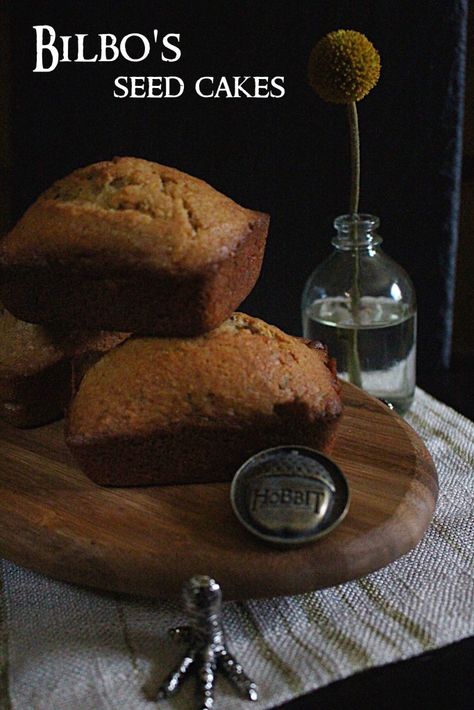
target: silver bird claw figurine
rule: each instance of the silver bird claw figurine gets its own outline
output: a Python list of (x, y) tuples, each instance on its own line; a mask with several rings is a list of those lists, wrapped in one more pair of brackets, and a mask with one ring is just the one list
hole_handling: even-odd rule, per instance
[(170, 629), (171, 636), (188, 644), (188, 649), (177, 668), (165, 679), (158, 692), (158, 699), (170, 697), (178, 691), (185, 677), (191, 669), (196, 671), (197, 676), (198, 710), (212, 710), (214, 706), (214, 691), (217, 672), (221, 671), (230, 681), (242, 697), (252, 701), (257, 700), (257, 686), (244, 672), (242, 667), (230, 653), (227, 647), (222, 622), (222, 594), (219, 584), (209, 576), (195, 576), (186, 582), (183, 588), (183, 596), (184, 604), (191, 623), (186, 626)]

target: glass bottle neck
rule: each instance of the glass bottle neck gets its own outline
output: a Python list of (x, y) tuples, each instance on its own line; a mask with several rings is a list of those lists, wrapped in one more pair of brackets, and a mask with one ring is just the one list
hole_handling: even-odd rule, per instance
[(382, 242), (382, 238), (377, 234), (376, 230), (379, 225), (379, 220), (376, 216), (365, 214), (358, 214), (354, 215), (341, 215), (334, 220), (334, 226), (338, 233), (332, 238), (332, 243), (339, 251), (369, 250), (373, 250)]

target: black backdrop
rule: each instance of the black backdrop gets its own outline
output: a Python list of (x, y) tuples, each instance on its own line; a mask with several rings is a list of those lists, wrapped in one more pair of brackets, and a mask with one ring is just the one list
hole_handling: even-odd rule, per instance
[[(313, 94), (306, 81), (306, 61), (313, 42), (328, 31), (341, 27), (365, 32), (382, 54), (382, 74), (378, 87), (359, 104), (362, 140), (362, 187), (361, 210), (380, 215), (385, 250), (403, 265), (413, 277), (419, 298), (420, 361), (422, 366), (447, 364), (449, 357), (460, 162), (465, 27), (467, 0), (380, 1), (350, 2), (343, 0), (227, 0), (67, 1), (15, 2), (9, 2), (12, 88), (11, 115), (13, 168), (13, 220), (51, 181), (79, 166), (115, 155), (135, 155), (170, 164), (202, 178), (246, 206), (271, 213), (272, 222), (263, 272), (257, 287), (242, 308), (296, 334), (300, 332), (299, 302), (305, 279), (330, 248), (333, 217), (347, 210), (349, 186), (348, 138), (344, 108), (325, 104)], [(131, 64), (121, 60), (108, 64), (60, 64), (53, 73), (32, 73), (35, 62), (34, 24), (51, 24), (58, 34), (111, 32), (120, 36), (132, 32), (181, 32), (182, 58), (174, 64), (162, 63), (156, 48), (144, 62)], [(201, 75), (285, 75), (286, 96), (281, 99), (202, 99), (193, 92), (194, 81)], [(179, 99), (114, 99), (113, 82), (117, 75), (170, 75), (182, 76), (187, 88)]]

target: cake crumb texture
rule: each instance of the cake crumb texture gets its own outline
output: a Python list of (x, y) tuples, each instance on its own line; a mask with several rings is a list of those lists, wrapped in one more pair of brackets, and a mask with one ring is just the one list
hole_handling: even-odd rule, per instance
[(175, 271), (197, 270), (228, 257), (252, 230), (258, 214), (242, 207), (201, 180), (173, 168), (139, 158), (121, 157), (80, 168), (55, 183), (35, 201), (8, 236), (3, 249), (9, 260), (18, 264), (46, 263), (63, 258), (79, 260), (78, 266), (97, 268), (144, 267)]
[(126, 157), (98, 163), (78, 169), (46, 190), (25, 213), (13, 229), (0, 242), (0, 298), (11, 313), (21, 320), (69, 330), (73, 329), (119, 331), (168, 336), (192, 336), (212, 330), (229, 317), (252, 290), (260, 274), (269, 223), (268, 215), (243, 208), (202, 181), (175, 169), (142, 159)]
[(64, 409), (72, 395), (72, 359), (85, 356), (96, 359), (102, 354), (128, 337), (129, 333), (113, 333), (105, 332), (93, 333), (78, 331), (66, 333), (49, 329), (39, 325), (24, 322), (17, 319), (0, 305), (0, 416), (11, 424), (21, 427), (39, 426), (62, 416)]
[(115, 485), (131, 485), (229, 479), (245, 458), (263, 448), (284, 443), (315, 445), (324, 450), (330, 449), (341, 408), (338, 383), (325, 349), (315, 348), (301, 339), (287, 335), (277, 328), (244, 314), (236, 313), (215, 330), (197, 338), (159, 338), (133, 337), (106, 355), (85, 374), (70, 408), (66, 431), (66, 440), (86, 472), (99, 482)]

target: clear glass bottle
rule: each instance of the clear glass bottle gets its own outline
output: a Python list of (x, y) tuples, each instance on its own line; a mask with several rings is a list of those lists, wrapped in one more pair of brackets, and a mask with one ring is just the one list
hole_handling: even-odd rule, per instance
[(333, 223), (337, 231), (332, 241), (335, 248), (332, 254), (318, 266), (307, 281), (302, 300), (303, 333), (306, 338), (322, 340), (327, 346), (331, 355), (336, 358), (339, 376), (360, 386), (371, 394), (388, 402), (402, 415), (408, 410), (413, 400), (416, 374), (416, 300), (413, 285), (407, 273), (379, 248), (382, 240), (377, 231), (379, 218), (366, 214), (338, 216)]

